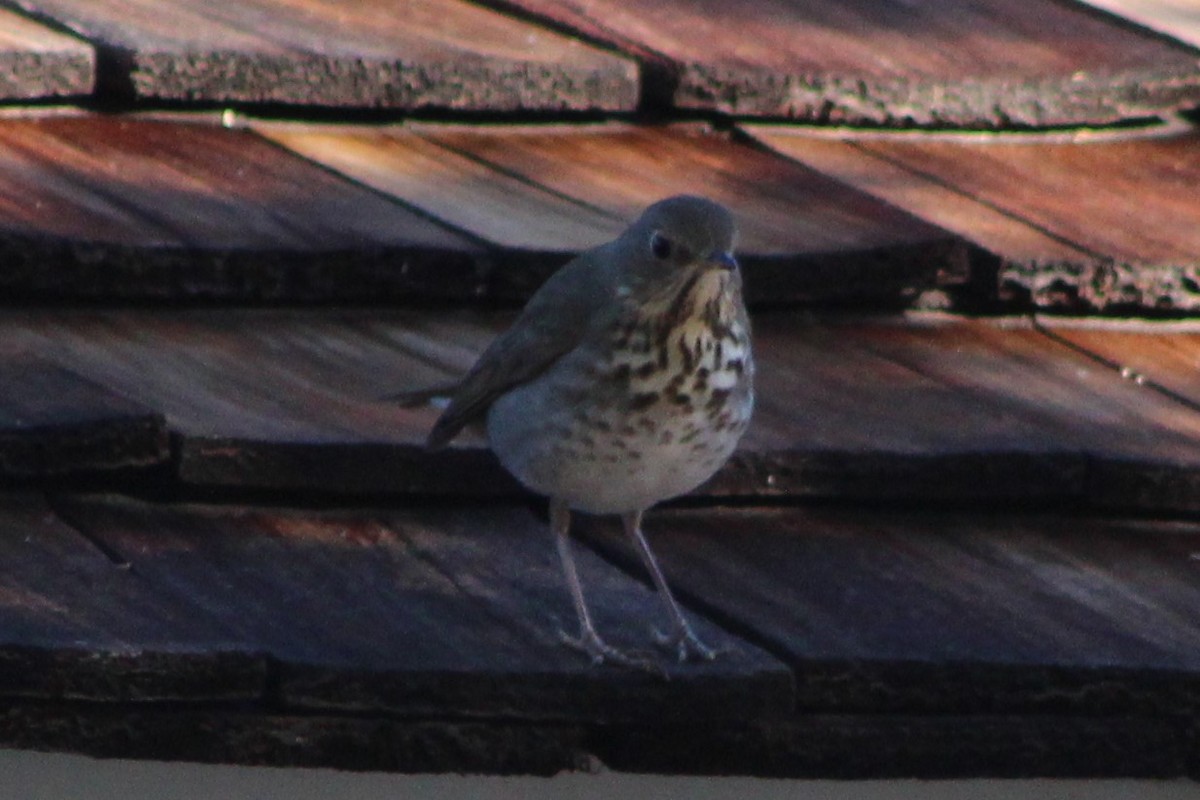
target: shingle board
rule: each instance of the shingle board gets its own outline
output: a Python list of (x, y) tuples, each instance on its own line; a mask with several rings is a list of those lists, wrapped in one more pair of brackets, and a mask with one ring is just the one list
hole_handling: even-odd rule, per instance
[(95, 52), (88, 43), (49, 28), (7, 8), (0, 8), (0, 100), (31, 100), (83, 96), (92, 93), (95, 79)]
[(413, 291), (444, 296), (473, 297), (478, 288), (477, 245), (414, 212), (332, 174), (248, 132), (200, 124), (92, 115), (57, 115), (41, 118), (0, 120), (0, 285), (15, 297), (305, 299), (400, 297)]
[(0, 477), (11, 479), (36, 479), (92, 471), (143, 467), (164, 463), (170, 458), (164, 417), (144, 406), (64, 368), (27, 353), (0, 354)]
[(613, 644), (648, 654), (663, 670), (597, 669), (586, 656), (563, 645), (561, 631), (574, 631), (574, 613), (548, 527), (526, 509), (505, 507), (317, 511), (218, 506), (153, 505), (114, 498), (61, 498), (57, 507), (81, 530), (130, 563), (126, 580), (143, 588), (146, 606), (129, 624), (136, 630), (139, 618), (177, 613), (190, 622), (176, 626), (174, 647), (213, 651), (213, 635), (220, 635), (235, 652), (267, 654), (274, 662), (274, 699), (285, 710), (306, 709), (452, 719), (488, 717), (531, 720), (748, 719), (785, 714), (791, 703), (791, 675), (779, 662), (697, 618), (697, 627), (728, 653), (718, 662), (682, 665), (654, 649), (651, 627), (664, 614), (653, 592), (584, 550), (577, 559), (595, 618)]
[[(673, 584), (696, 606), (783, 655), (797, 669), (800, 711), (824, 711), (1120, 713), (1133, 714), (1194, 713), (1200, 701), (1200, 628), (1196, 621), (1199, 531), (1194, 525), (1084, 517), (981, 515), (968, 512), (880, 512), (833, 509), (697, 509), (660, 512), (647, 522), (647, 532)], [(628, 566), (637, 562), (632, 551), (606, 528), (588, 527), (584, 535)]]
[[(1119, 372), (1017, 320), (999, 324), (923, 315), (901, 320), (808, 320), (780, 311), (755, 317), (759, 407), (748, 434), (734, 458), (700, 494), (718, 495), (1057, 500), (1145, 507), (1192, 508), (1200, 473), (1200, 415), (1190, 406), (1122, 378)], [(343, 494), (513, 495), (517, 487), (472, 433), (447, 450), (429, 454), (422, 443), (438, 412), (434, 407), (402, 408), (380, 399), (395, 392), (442, 383), (465, 370), (511, 315), (431, 312), (210, 310), (186, 312), (11, 312), (0, 319), (0, 334), (13, 345), (35, 350), (82, 375), (134, 397), (163, 414), (178, 437), (179, 475), (187, 484)]]
[(1087, 136), (850, 136), (845, 140), (808, 135), (780, 126), (745, 126), (750, 135), (783, 153), (959, 234), (1001, 259), (1000, 288), (1038, 305), (1068, 309), (1144, 309), (1189, 311), (1200, 307), (1195, 278), (1200, 271), (1200, 196), (1193, 189), (1200, 181), (1200, 133), (1188, 126)]
[(92, 42), (106, 55), (100, 90), (123, 101), (142, 98), (190, 102), (276, 103), (371, 108), (450, 108), (476, 110), (631, 110), (637, 102), (637, 68), (632, 62), (548, 30), (462, 1), (405, 0), (400, 4), (379, 0), (349, 4), (325, 0), (255, 0), (230, 4), (198, 4), (175, 0), (19, 0), (20, 7), (65, 26)]
[(966, 279), (965, 256), (956, 238), (889, 205), (809, 169), (729, 139), (703, 126), (640, 126), (617, 124), (586, 126), (415, 125), (371, 130), (264, 124), (255, 126), (263, 135), (350, 177), (419, 207), (439, 219), (498, 245), (497, 292), (524, 296), (571, 253), (608, 241), (650, 204), (675, 193), (703, 194), (733, 208), (740, 227), (738, 254), (747, 270), (747, 290), (752, 300), (879, 298), (915, 292), (926, 286)]
[(1191, 0), (1082, 0), (1089, 5), (1106, 10), (1117, 16), (1134, 21), (1152, 30), (1164, 33), (1200, 49), (1200, 7)]
[(496, 0), (498, 6), (519, 8), (642, 59), (652, 80), (649, 96), (682, 109), (712, 110), (737, 115), (876, 125), (997, 128), (1108, 123), (1193, 106), (1200, 95), (1200, 68), (1194, 51), (1118, 23), (1078, 4), (1041, 0), (924, 0), (918, 3), (844, 2), (685, 0), (577, 0), (567, 3), (538, 0)]

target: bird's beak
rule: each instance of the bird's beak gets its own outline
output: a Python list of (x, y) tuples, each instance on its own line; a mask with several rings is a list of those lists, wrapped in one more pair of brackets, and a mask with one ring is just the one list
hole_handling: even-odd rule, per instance
[(738, 262), (730, 252), (713, 252), (708, 259), (708, 263), (724, 270), (732, 272), (737, 271), (738, 267)]

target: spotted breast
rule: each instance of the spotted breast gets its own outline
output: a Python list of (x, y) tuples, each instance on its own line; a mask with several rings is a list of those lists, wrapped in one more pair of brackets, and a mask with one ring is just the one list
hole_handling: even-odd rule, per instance
[[(690, 275), (687, 283), (656, 302), (629, 302), (607, 328), (534, 381), (498, 399), (489, 413), (489, 434), (506, 467), (527, 486), (561, 498), (573, 508), (594, 513), (627, 513), (685, 493), (707, 480), (729, 458), (750, 421), (754, 400), (750, 326), (741, 297), (739, 273), (711, 270)], [(491, 425), (494, 417), (503, 417), (502, 425)]]

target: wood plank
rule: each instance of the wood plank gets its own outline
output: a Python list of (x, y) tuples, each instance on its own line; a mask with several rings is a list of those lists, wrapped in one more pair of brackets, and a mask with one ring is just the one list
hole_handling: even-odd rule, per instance
[(745, 266), (750, 300), (838, 300), (908, 296), (928, 286), (966, 279), (965, 255), (956, 237), (816, 172), (735, 142), (703, 126), (514, 126), (410, 125), (380, 129), (258, 124), (256, 130), (295, 151), (502, 247), (494, 288), (500, 295), (524, 297), (573, 253), (610, 240), (649, 204), (671, 194), (701, 193), (726, 204), (738, 217), (740, 229), (739, 257)]
[(0, 495), (0, 623), (0, 696), (96, 702), (142, 703), (160, 701), (241, 701), (261, 699), (266, 691), (267, 665), (260, 655), (244, 649), (147, 586), (129, 565), (117, 562), (55, 514), (39, 495), (4, 493)]
[[(1000, 713), (1194, 715), (1200, 686), (1200, 591), (1196, 580), (1200, 530), (1195, 524), (1052, 516), (982, 516), (975, 513), (876, 512), (828, 509), (704, 509), (660, 512), (646, 529), (671, 581), (690, 602), (730, 628), (786, 657), (798, 673), (799, 712)], [(631, 569), (637, 560), (621, 538), (604, 528), (588, 526), (582, 535)]]
[(1177, 778), (1197, 775), (1184, 720), (1138, 715), (1117, 716), (1093, 713), (1080, 716), (979, 714), (961, 715), (854, 714), (850, 715), (806, 714), (792, 721), (751, 728), (724, 725), (699, 731), (683, 726), (617, 726), (598, 736), (598, 756), (614, 770), (655, 774), (721, 775), (753, 775), (758, 777), (851, 780), (912, 779), (931, 780), (997, 778)]
[(779, 126), (746, 126), (747, 132), (776, 150), (969, 239), (1001, 260), (997, 290), (1007, 299), (1071, 311), (1196, 311), (1200, 306), (1194, 275), (1200, 264), (1200, 200), (1192, 189), (1200, 180), (1200, 133), (1190, 128), (1165, 128), (1151, 135), (1057, 136), (948, 136), (921, 138), (910, 136), (865, 136), (837, 142), (821, 136), (800, 135)]
[(95, 52), (89, 44), (53, 30), (9, 9), (0, 9), (0, 100), (28, 100), (90, 95), (95, 81)]
[[(728, 652), (717, 662), (681, 665), (662, 655), (663, 676), (617, 668), (599, 669), (560, 641), (560, 631), (574, 625), (574, 613), (546, 526), (524, 509), (496, 507), (327, 512), (243, 508), (155, 506), (117, 499), (84, 499), (67, 504), (74, 523), (130, 562), (135, 573), (168, 604), (185, 606), (199, 623), (220, 627), (245, 650), (268, 653), (277, 665), (277, 697), (283, 707), (459, 718), (489, 716), (510, 718), (603, 721), (670, 718), (751, 719), (782, 713), (791, 703), (791, 675), (779, 662), (698, 619), (700, 631)], [(578, 563), (597, 624), (615, 645), (645, 651), (654, 647), (649, 627), (663, 612), (653, 592), (586, 551)]]
[(1200, 406), (1200, 326), (1193, 322), (1173, 322), (1098, 320), (1073, 320), (1048, 318), (1040, 322), (1049, 335), (1063, 340), (1094, 356), (1130, 381), (1161, 390), (1195, 406)]
[(503, 721), (412, 720), (307, 714), (291, 715), (265, 710), (144, 706), (139, 708), (9, 703), (0, 712), (0, 742), (13, 749), (68, 752), (99, 758), (140, 759), (295, 768), (323, 768), (377, 772), (551, 776), (566, 771), (589, 767), (584, 732), (576, 725)]
[(872, 0), (820, 3), (785, 0), (755, 3), (599, 0), (565, 4), (541, 0), (492, 0), (501, 8), (517, 8), (641, 59), (652, 83), (646, 93), (659, 103), (737, 115), (874, 125), (997, 128), (1108, 124), (1194, 106), (1200, 94), (1200, 69), (1193, 50), (1113, 21), (1079, 5), (1048, 0), (932, 0), (916, 4), (882, 4)]
[(19, 749), (78, 753), (94, 757), (390, 772), (549, 776), (566, 771), (592, 771), (598, 762), (616, 771), (665, 775), (729, 775), (807, 779), (1088, 778), (1195, 778), (1198, 773), (1189, 764), (1188, 742), (1176, 721), (1142, 716), (864, 715), (816, 715), (755, 727), (732, 725), (632, 725), (591, 728), (562, 724), (496, 721), (439, 721), (250, 713), (238, 710), (137, 708), (9, 704), (0, 714), (0, 743)]
[(1113, 14), (1135, 22), (1148, 28), (1171, 36), (1180, 41), (1200, 48), (1200, 7), (1190, 0), (1082, 0), (1089, 5), (1103, 9)]
[(0, 478), (28, 478), (144, 466), (166, 462), (169, 457), (167, 430), (163, 416), (57, 365), (24, 356), (10, 357), (0, 355)]
[[(1200, 416), (1193, 407), (1136, 383), (1021, 321), (971, 321), (940, 315), (914, 315), (899, 319), (805, 319), (783, 312), (755, 316), (759, 403), (752, 426), (735, 457), (698, 495), (1085, 502), (1148, 508), (1194, 509), (1200, 477)], [(187, 312), (9, 312), (0, 316), (0, 341), (44, 354), (68, 368), (163, 412), (177, 440), (179, 478), (187, 485), (366, 495), (514, 496), (518, 490), (475, 434), (464, 435), (453, 447), (430, 455), (422, 445), (437, 408), (404, 409), (379, 399), (399, 391), (437, 384), (462, 373), (512, 315), (439, 312), (206, 310)]]
[(94, 116), (0, 120), (0, 287), (15, 298), (212, 298), (245, 300), (382, 299), (419, 293), (463, 298), (475, 296), (477, 246), (412, 211), (347, 182), (247, 132), (206, 125)]
[(405, 0), (402, 4), (373, 0), (348, 5), (331, 0), (252, 0), (235, 4), (201, 5), (177, 0), (17, 0), (22, 8), (66, 27), (93, 42), (105, 55), (101, 89), (119, 99), (151, 98), (160, 100), (294, 104), (365, 108), (498, 110), (632, 110), (638, 100), (637, 66), (629, 60), (527, 22), (520, 21), (461, 0)]

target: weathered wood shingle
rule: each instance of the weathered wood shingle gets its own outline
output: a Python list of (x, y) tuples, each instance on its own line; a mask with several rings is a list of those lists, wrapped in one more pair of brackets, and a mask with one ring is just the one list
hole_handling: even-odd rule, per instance
[(184, 124), (100, 116), (58, 116), (0, 121), (0, 285), (10, 298), (314, 300), (396, 298), (413, 293), (471, 298), (478, 290), (478, 245), (408, 209), (348, 182), (245, 131), (226, 130), (210, 124)]
[(1009, 297), (1037, 306), (1077, 312), (1094, 310), (1192, 312), (1200, 307), (1200, 224), (1200, 195), (1193, 189), (1200, 181), (1200, 133), (1187, 125), (1100, 135), (1058, 136), (956, 136), (934, 137), (851, 135), (842, 140), (826, 135), (806, 135), (786, 126), (747, 126), (746, 131), (780, 152), (968, 238), (999, 259), (997, 288)]
[(0, 100), (38, 100), (77, 97), (91, 94), (95, 80), (95, 52), (87, 42), (53, 30), (9, 9), (0, 8)]
[(841, 2), (686, 0), (578, 0), (568, 3), (539, 0), (494, 0), (496, 6), (521, 9), (640, 58), (651, 75), (650, 98), (687, 110), (712, 110), (734, 115), (868, 125), (1001, 128), (1108, 124), (1194, 106), (1200, 98), (1200, 65), (1195, 51), (1112, 20), (1081, 5), (1043, 0), (929, 0), (917, 3), (891, 3), (863, 0)]
[(637, 67), (630, 61), (534, 25), (462, 1), (404, 0), (401, 4), (379, 0), (349, 4), (325, 0), (253, 0), (231, 4), (197, 4), (179, 0), (17, 0), (22, 8), (68, 28), (95, 44), (102, 55), (100, 92), (124, 102), (146, 98), (194, 103), (275, 103), (346, 108), (448, 108), (474, 110), (631, 110), (637, 103)]
[(486, 126), (474, 125), (412, 126), (365, 130), (263, 124), (257, 127), (264, 135), (349, 176), (421, 208), (500, 247), (494, 290), (501, 295), (524, 297), (571, 254), (610, 240), (648, 205), (674, 193), (704, 194), (736, 210), (740, 228), (738, 254), (747, 272), (747, 293), (752, 302), (871, 300), (911, 296), (928, 287), (963, 282), (967, 277), (966, 253), (957, 237), (820, 173), (736, 142), (704, 126)]

